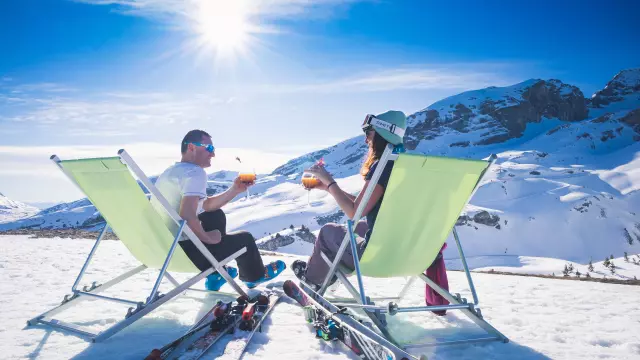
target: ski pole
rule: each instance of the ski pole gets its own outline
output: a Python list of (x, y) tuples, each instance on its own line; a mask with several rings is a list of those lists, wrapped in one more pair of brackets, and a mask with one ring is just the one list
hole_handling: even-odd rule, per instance
[(159, 360), (163, 359), (162, 355), (167, 351), (178, 345), (181, 341), (190, 336), (194, 333), (199, 331), (210, 325), (210, 322), (207, 323), (199, 326), (189, 331), (169, 344), (165, 345), (160, 349), (153, 349), (150, 353), (144, 360)]
[[(209, 326), (214, 322), (217, 317), (221, 316), (224, 312), (227, 306), (223, 303), (220, 300), (205, 316), (188, 331), (185, 334), (159, 349), (153, 349), (150, 353), (144, 360), (160, 360), (164, 358), (163, 356), (166, 356), (167, 351), (171, 350), (177, 346), (181, 342), (188, 337), (197, 332)], [(208, 314), (213, 313), (214, 319), (210, 321), (203, 324)]]

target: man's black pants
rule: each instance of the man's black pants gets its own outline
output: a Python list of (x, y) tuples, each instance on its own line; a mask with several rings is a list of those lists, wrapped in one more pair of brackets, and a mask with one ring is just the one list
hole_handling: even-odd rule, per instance
[[(211, 212), (204, 212), (199, 215), (199, 219), (205, 231), (219, 230), (222, 235), (222, 239), (220, 243), (216, 244), (203, 244), (219, 262), (246, 246), (246, 252), (235, 259), (239, 269), (239, 279), (243, 281), (253, 282), (261, 278), (264, 274), (264, 265), (254, 238), (250, 232), (242, 231), (231, 233), (226, 233), (226, 215), (221, 209)], [(196, 267), (202, 271), (206, 270), (212, 267), (211, 263), (205, 258), (190, 240), (178, 242), (186, 254)]]

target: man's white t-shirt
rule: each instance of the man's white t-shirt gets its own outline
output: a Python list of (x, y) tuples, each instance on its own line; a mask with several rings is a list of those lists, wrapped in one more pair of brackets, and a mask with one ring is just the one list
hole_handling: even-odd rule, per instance
[[(157, 179), (155, 183), (156, 187), (174, 210), (179, 214), (181, 202), (183, 196), (198, 196), (199, 198), (197, 214), (202, 213), (202, 209), (203, 203), (207, 196), (206, 190), (207, 186), (207, 175), (203, 168), (194, 164), (183, 162), (177, 162), (162, 173)], [(153, 196), (151, 202), (173, 234), (177, 233), (178, 225), (171, 218)]]

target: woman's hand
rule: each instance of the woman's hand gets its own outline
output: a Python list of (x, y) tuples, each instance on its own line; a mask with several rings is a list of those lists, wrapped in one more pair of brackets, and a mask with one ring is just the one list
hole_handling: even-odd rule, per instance
[(315, 187), (322, 190), (326, 190), (327, 185), (335, 181), (332, 176), (327, 171), (323, 166), (315, 165), (304, 171), (307, 173), (314, 175), (323, 184)]

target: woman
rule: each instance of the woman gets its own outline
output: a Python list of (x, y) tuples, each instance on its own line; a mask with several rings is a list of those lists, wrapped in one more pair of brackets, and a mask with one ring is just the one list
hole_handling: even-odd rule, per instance
[[(397, 111), (389, 111), (376, 116), (367, 116), (363, 125), (368, 151), (360, 172), (365, 180), (364, 186), (357, 197), (342, 190), (322, 165), (314, 165), (305, 172), (315, 175), (321, 183), (317, 188), (326, 191), (331, 194), (347, 217), (353, 218), (380, 159), (386, 147), (389, 143), (397, 145), (402, 143), (406, 121), (404, 113)], [(317, 289), (321, 286), (329, 270), (328, 266), (321, 256), (321, 252), (333, 260), (338, 251), (347, 231), (345, 226), (333, 223), (328, 223), (323, 226), (315, 243), (313, 252), (307, 263), (297, 260), (292, 264), (292, 268), (297, 277)], [(366, 221), (359, 221), (355, 228), (358, 257), (361, 257), (374, 226), (376, 219), (393, 166), (393, 162), (389, 161), (385, 167), (362, 214), (366, 217)], [(348, 245), (340, 263), (349, 268), (354, 269), (352, 250)], [(331, 282), (335, 281), (335, 276)]]

